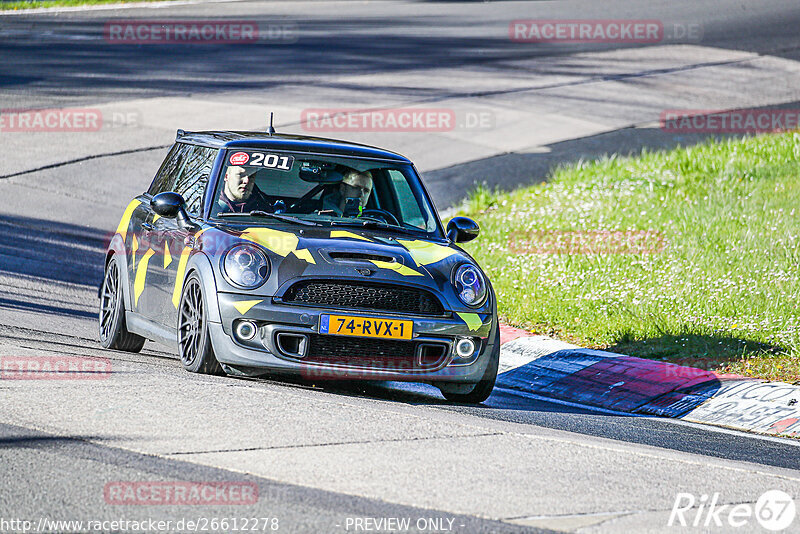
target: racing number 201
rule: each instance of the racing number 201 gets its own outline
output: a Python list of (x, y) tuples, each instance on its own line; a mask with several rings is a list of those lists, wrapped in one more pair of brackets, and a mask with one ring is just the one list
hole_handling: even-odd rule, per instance
[(262, 166), (266, 168), (272, 168), (287, 171), (291, 170), (294, 158), (291, 156), (287, 156), (272, 154), (256, 153), (251, 154), (252, 158), (249, 165), (256, 166)]

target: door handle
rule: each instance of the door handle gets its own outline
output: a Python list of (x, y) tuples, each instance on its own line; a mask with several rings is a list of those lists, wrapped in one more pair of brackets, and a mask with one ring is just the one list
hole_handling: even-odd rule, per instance
[(142, 227), (144, 230), (149, 232), (154, 230), (155, 228), (152, 224), (148, 223), (144, 222), (146, 223), (142, 223)]

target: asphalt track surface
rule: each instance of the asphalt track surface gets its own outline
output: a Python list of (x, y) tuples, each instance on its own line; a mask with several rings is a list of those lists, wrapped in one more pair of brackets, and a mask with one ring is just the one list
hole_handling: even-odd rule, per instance
[[(457, 532), (578, 531), (595, 532), (692, 531), (666, 527), (676, 493), (719, 494), (725, 503), (754, 503), (765, 490), (778, 489), (800, 498), (800, 449), (795, 442), (644, 417), (627, 417), (499, 390), (482, 406), (449, 406), (432, 387), (406, 384), (311, 384), (279, 377), (250, 380), (189, 375), (168, 349), (149, 342), (139, 355), (102, 350), (96, 340), (95, 316), (104, 245), (128, 200), (146, 188), (178, 126), (263, 127), (267, 110), (276, 108), (283, 131), (302, 131), (298, 110), (308, 107), (401, 106), (431, 104), (461, 111), (488, 110), (494, 122), (488, 130), (455, 132), (449, 136), (418, 133), (338, 134), (400, 151), (418, 162), (441, 211), (459, 200), (466, 187), (482, 179), (506, 187), (542, 180), (552, 164), (607, 152), (629, 152), (697, 141), (702, 135), (670, 136), (651, 125), (662, 108), (793, 107), (799, 99), (800, 11), (795, 2), (630, 2), (386, 3), (302, 2), (214, 2), (176, 6), (0, 16), (0, 108), (97, 107), (105, 112), (131, 111), (134, 121), (94, 134), (0, 132), (0, 355), (77, 355), (109, 358), (114, 374), (98, 381), (0, 381), (0, 519), (185, 519), (193, 517), (279, 517), (281, 532), (353, 532), (353, 518), (441, 518)], [(602, 44), (521, 46), (508, 40), (508, 22), (516, 18), (650, 18), (702, 27), (702, 39), (642, 47)], [(296, 24), (296, 41), (279, 45), (111, 45), (102, 40), (103, 24), (110, 19), (223, 19)], [(105, 503), (102, 489), (111, 481), (249, 481), (259, 485), (259, 502), (246, 506), (127, 506)], [(542, 120), (502, 131), (510, 110)]]

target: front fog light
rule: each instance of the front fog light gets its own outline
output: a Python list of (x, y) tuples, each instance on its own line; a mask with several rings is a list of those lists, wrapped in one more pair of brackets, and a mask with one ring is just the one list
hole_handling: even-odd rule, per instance
[(465, 359), (473, 355), (476, 349), (476, 345), (474, 341), (470, 338), (462, 338), (457, 341), (456, 346), (456, 353), (459, 358)]
[(241, 321), (237, 323), (235, 329), (236, 335), (239, 339), (247, 341), (251, 339), (255, 336), (257, 329), (256, 325), (251, 321)]

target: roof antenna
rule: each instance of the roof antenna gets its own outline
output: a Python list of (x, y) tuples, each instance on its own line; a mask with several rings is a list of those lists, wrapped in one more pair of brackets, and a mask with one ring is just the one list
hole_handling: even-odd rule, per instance
[(268, 133), (271, 137), (275, 132), (275, 130), (273, 126), (273, 112), (271, 112), (270, 115), (270, 122), (268, 130)]

